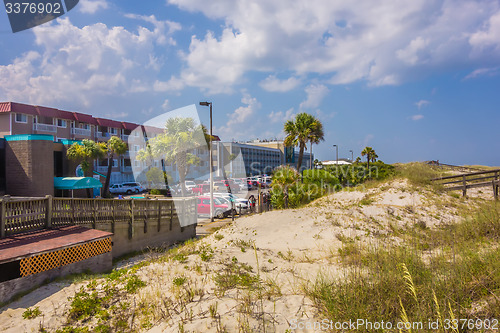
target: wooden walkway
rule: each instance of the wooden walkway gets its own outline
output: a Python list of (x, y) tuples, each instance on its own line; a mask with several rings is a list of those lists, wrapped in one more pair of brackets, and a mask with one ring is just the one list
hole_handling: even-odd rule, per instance
[(451, 191), (456, 190), (462, 190), (463, 197), (467, 195), (467, 190), (473, 188), (490, 187), (492, 188), (495, 199), (498, 199), (499, 193), (499, 188), (500, 182), (499, 178), (500, 174), (500, 169), (487, 171), (473, 172), (465, 174), (435, 178), (430, 181), (436, 184), (440, 184), (444, 186), (445, 190)]

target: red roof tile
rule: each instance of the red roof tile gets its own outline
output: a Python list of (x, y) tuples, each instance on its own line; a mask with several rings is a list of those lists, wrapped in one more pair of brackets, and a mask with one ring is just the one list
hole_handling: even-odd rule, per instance
[(1, 102), (0, 105), (0, 112), (10, 112), (11, 110), (11, 102)]
[(123, 127), (121, 122), (113, 120), (101, 118), (95, 118), (100, 126), (116, 128), (121, 128)]
[(128, 122), (122, 122), (123, 128), (128, 130), (132, 131), (138, 127), (140, 125)]
[(53, 108), (46, 107), (40, 106), (36, 106), (37, 112), (38, 110), (38, 115), (42, 116), (46, 116), (48, 117), (64, 119), (71, 120), (75, 120), (75, 115), (71, 112), (65, 111)]
[(73, 114), (75, 118), (78, 122), (85, 123), (93, 124), (94, 125), (98, 125), (97, 120), (93, 117), (91, 115), (75, 112), (73, 112)]

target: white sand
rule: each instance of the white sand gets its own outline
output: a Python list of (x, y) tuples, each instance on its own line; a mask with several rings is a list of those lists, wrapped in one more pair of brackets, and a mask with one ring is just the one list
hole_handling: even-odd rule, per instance
[[(443, 223), (455, 223), (460, 217), (456, 215), (457, 205), (467, 205), (476, 200), (464, 201), (446, 194), (439, 196), (429, 191), (412, 189), (405, 181), (394, 181), (389, 184), (364, 191), (340, 192), (320, 199), (303, 208), (271, 212), (238, 219), (235, 223), (201, 240), (195, 246), (208, 245), (214, 250), (213, 258), (206, 262), (197, 254), (190, 254), (186, 263), (176, 261), (156, 262), (137, 270), (138, 277), (147, 282), (147, 287), (140, 289), (137, 295), (129, 296), (128, 301), (140, 319), (139, 309), (141, 302), (153, 312), (151, 323), (141, 331), (154, 332), (179, 332), (179, 322), (187, 332), (216, 332), (222, 328), (235, 333), (239, 328), (248, 327), (256, 331), (262, 331), (262, 313), (267, 331), (283, 332), (289, 328), (292, 320), (321, 321), (312, 302), (305, 296), (304, 287), (312, 283), (320, 274), (342, 278), (343, 269), (339, 262), (338, 251), (342, 246), (341, 238), (361, 239), (364, 244), (377, 244), (380, 238), (376, 235), (391, 234), (391, 230), (417, 224), (433, 227)], [(76, 284), (51, 283), (0, 309), (0, 332), (36, 332), (41, 326), (50, 331), (61, 327), (65, 322), (70, 303), (68, 299), (81, 286)], [(230, 289), (223, 295), (217, 292), (214, 276), (222, 272), (227, 265), (236, 260), (251, 266), (254, 274), (258, 273), (263, 282), (272, 282), (281, 291), (259, 296), (259, 292), (243, 289)], [(26, 320), (21, 316), (26, 308), (38, 306), (44, 315), (34, 319)], [(174, 277), (185, 276), (188, 282), (182, 287), (173, 286)], [(171, 313), (160, 315), (164, 300), (171, 300)], [(183, 298), (187, 289), (194, 290), (196, 295), (191, 299)], [(216, 316), (211, 316), (209, 309), (217, 304)], [(394, 235), (383, 241), (399, 241)], [(255, 244), (256, 251), (252, 248), (247, 244)], [(265, 291), (273, 290), (266, 286)]]

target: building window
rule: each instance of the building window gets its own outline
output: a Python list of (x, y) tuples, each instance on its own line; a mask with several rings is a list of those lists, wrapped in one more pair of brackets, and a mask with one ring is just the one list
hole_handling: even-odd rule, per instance
[(141, 161), (135, 160), (134, 162), (134, 166), (137, 167), (141, 167)]
[(16, 114), (15, 122), (16, 121), (18, 123), (27, 123), (27, 116), (24, 114)]
[(112, 167), (118, 167), (118, 160), (117, 159), (113, 159), (113, 163)]
[(138, 152), (140, 150), (140, 146), (138, 145), (134, 145), (134, 152)]
[(109, 128), (109, 130), (110, 134), (115, 135), (117, 134), (117, 129), (115, 128)]
[(80, 128), (88, 130), (90, 130), (90, 125), (85, 123), (81, 123), (83, 124), (80, 124)]
[(67, 123), (66, 120), (61, 119), (57, 119), (57, 127), (67, 128), (65, 127), (67, 127)]

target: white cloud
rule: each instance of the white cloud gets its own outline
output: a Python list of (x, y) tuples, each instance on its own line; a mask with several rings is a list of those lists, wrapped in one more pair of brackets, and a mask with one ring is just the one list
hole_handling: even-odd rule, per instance
[(162, 109), (165, 111), (169, 110), (170, 108), (170, 103), (168, 99), (165, 99), (165, 100), (162, 105)]
[(291, 77), (285, 80), (280, 80), (273, 75), (272, 74), (258, 84), (265, 90), (271, 92), (286, 92), (294, 89), (300, 84), (300, 80), (294, 77)]
[(258, 127), (258, 118), (256, 115), (257, 111), (262, 107), (259, 101), (255, 98), (251, 96), (245, 91), (243, 91), (243, 95), (241, 102), (246, 106), (241, 106), (232, 113), (227, 115), (228, 119), (225, 126), (216, 129), (218, 135), (227, 138), (238, 138), (236, 139), (248, 138), (250, 133), (256, 130), (261, 131)]
[(98, 10), (103, 9), (107, 9), (109, 5), (108, 4), (106, 0), (80, 0), (78, 6), (80, 12), (88, 14), (93, 14), (97, 12)]
[(307, 99), (303, 102), (300, 105), (300, 109), (307, 108), (315, 108), (319, 106), (325, 96), (328, 94), (329, 90), (325, 85), (319, 84), (312, 84), (307, 87), (306, 87), (305, 91), (307, 95)]
[(475, 51), (478, 52), (484, 51), (486, 49), (491, 48), (498, 52), (500, 49), (500, 11), (490, 17), (487, 23), (484, 24), (484, 28), (472, 34), (469, 39), (470, 44), (473, 46)]
[(421, 109), (423, 107), (428, 105), (429, 103), (430, 105), (430, 101), (426, 100), (420, 100), (414, 104), (419, 108), (417, 109)]
[(413, 121), (417, 121), (422, 119), (425, 117), (421, 114), (418, 114), (411, 116), (411, 118)]
[[(293, 7), (287, 0), (224, 0), (207, 2), (203, 0), (168, 0), (169, 3), (192, 12), (201, 12), (209, 18), (222, 20), (226, 23), (221, 35), (210, 32), (202, 38), (192, 37), (191, 46), (184, 59), (186, 66), (180, 77), (187, 85), (197, 87), (210, 92), (232, 92), (235, 85), (242, 83), (247, 72), (256, 71), (267, 73), (290, 71), (296, 76), (315, 74), (330, 76), (332, 84), (345, 84), (363, 80), (370, 85), (393, 85), (425, 75), (431, 75), (439, 68), (470, 68), (471, 64), (478, 64), (487, 59), (499, 65), (499, 58), (485, 52), (476, 57), (470, 57), (475, 48), (496, 47), (500, 44), (500, 4), (493, 0), (444, 0), (440, 1), (426, 0), (403, 1), (397, 4), (389, 0), (378, 1), (366, 0), (354, 1), (295, 0)], [(285, 89), (271, 76), (263, 82), (264, 87), (278, 87)]]
[(466, 76), (465, 75), (464, 80), (472, 79), (483, 76), (496, 76), (500, 74), (500, 67), (495, 67), (493, 68), (480, 68), (475, 70)]
[(88, 107), (100, 97), (109, 95), (120, 96), (128, 92), (143, 92), (154, 89), (154, 79), (157, 75), (160, 61), (155, 55), (155, 47), (160, 44), (164, 45), (166, 40), (177, 27), (167, 22), (156, 21), (153, 17), (147, 17), (154, 27), (152, 30), (140, 26), (136, 32), (131, 32), (122, 27), (108, 27), (104, 24), (98, 23), (80, 28), (73, 25), (68, 18), (57, 19), (55, 22), (34, 28), (35, 42), (41, 52), (29, 52), (18, 57), (9, 65), (0, 67), (0, 98), (6, 100), (23, 101), (28, 103), (44, 105), (57, 105), (66, 102)]
[(416, 65), (419, 60), (418, 51), (425, 50), (428, 44), (428, 41), (419, 36), (415, 39), (411, 41), (409, 45), (406, 48), (398, 50), (396, 53), (398, 58), (404, 62), (410, 65)]
[(271, 122), (271, 123), (284, 122), (288, 120), (291, 120), (295, 115), (294, 108), (291, 108), (284, 112), (282, 111), (276, 111), (278, 112), (272, 111), (268, 116), (268, 117)]

